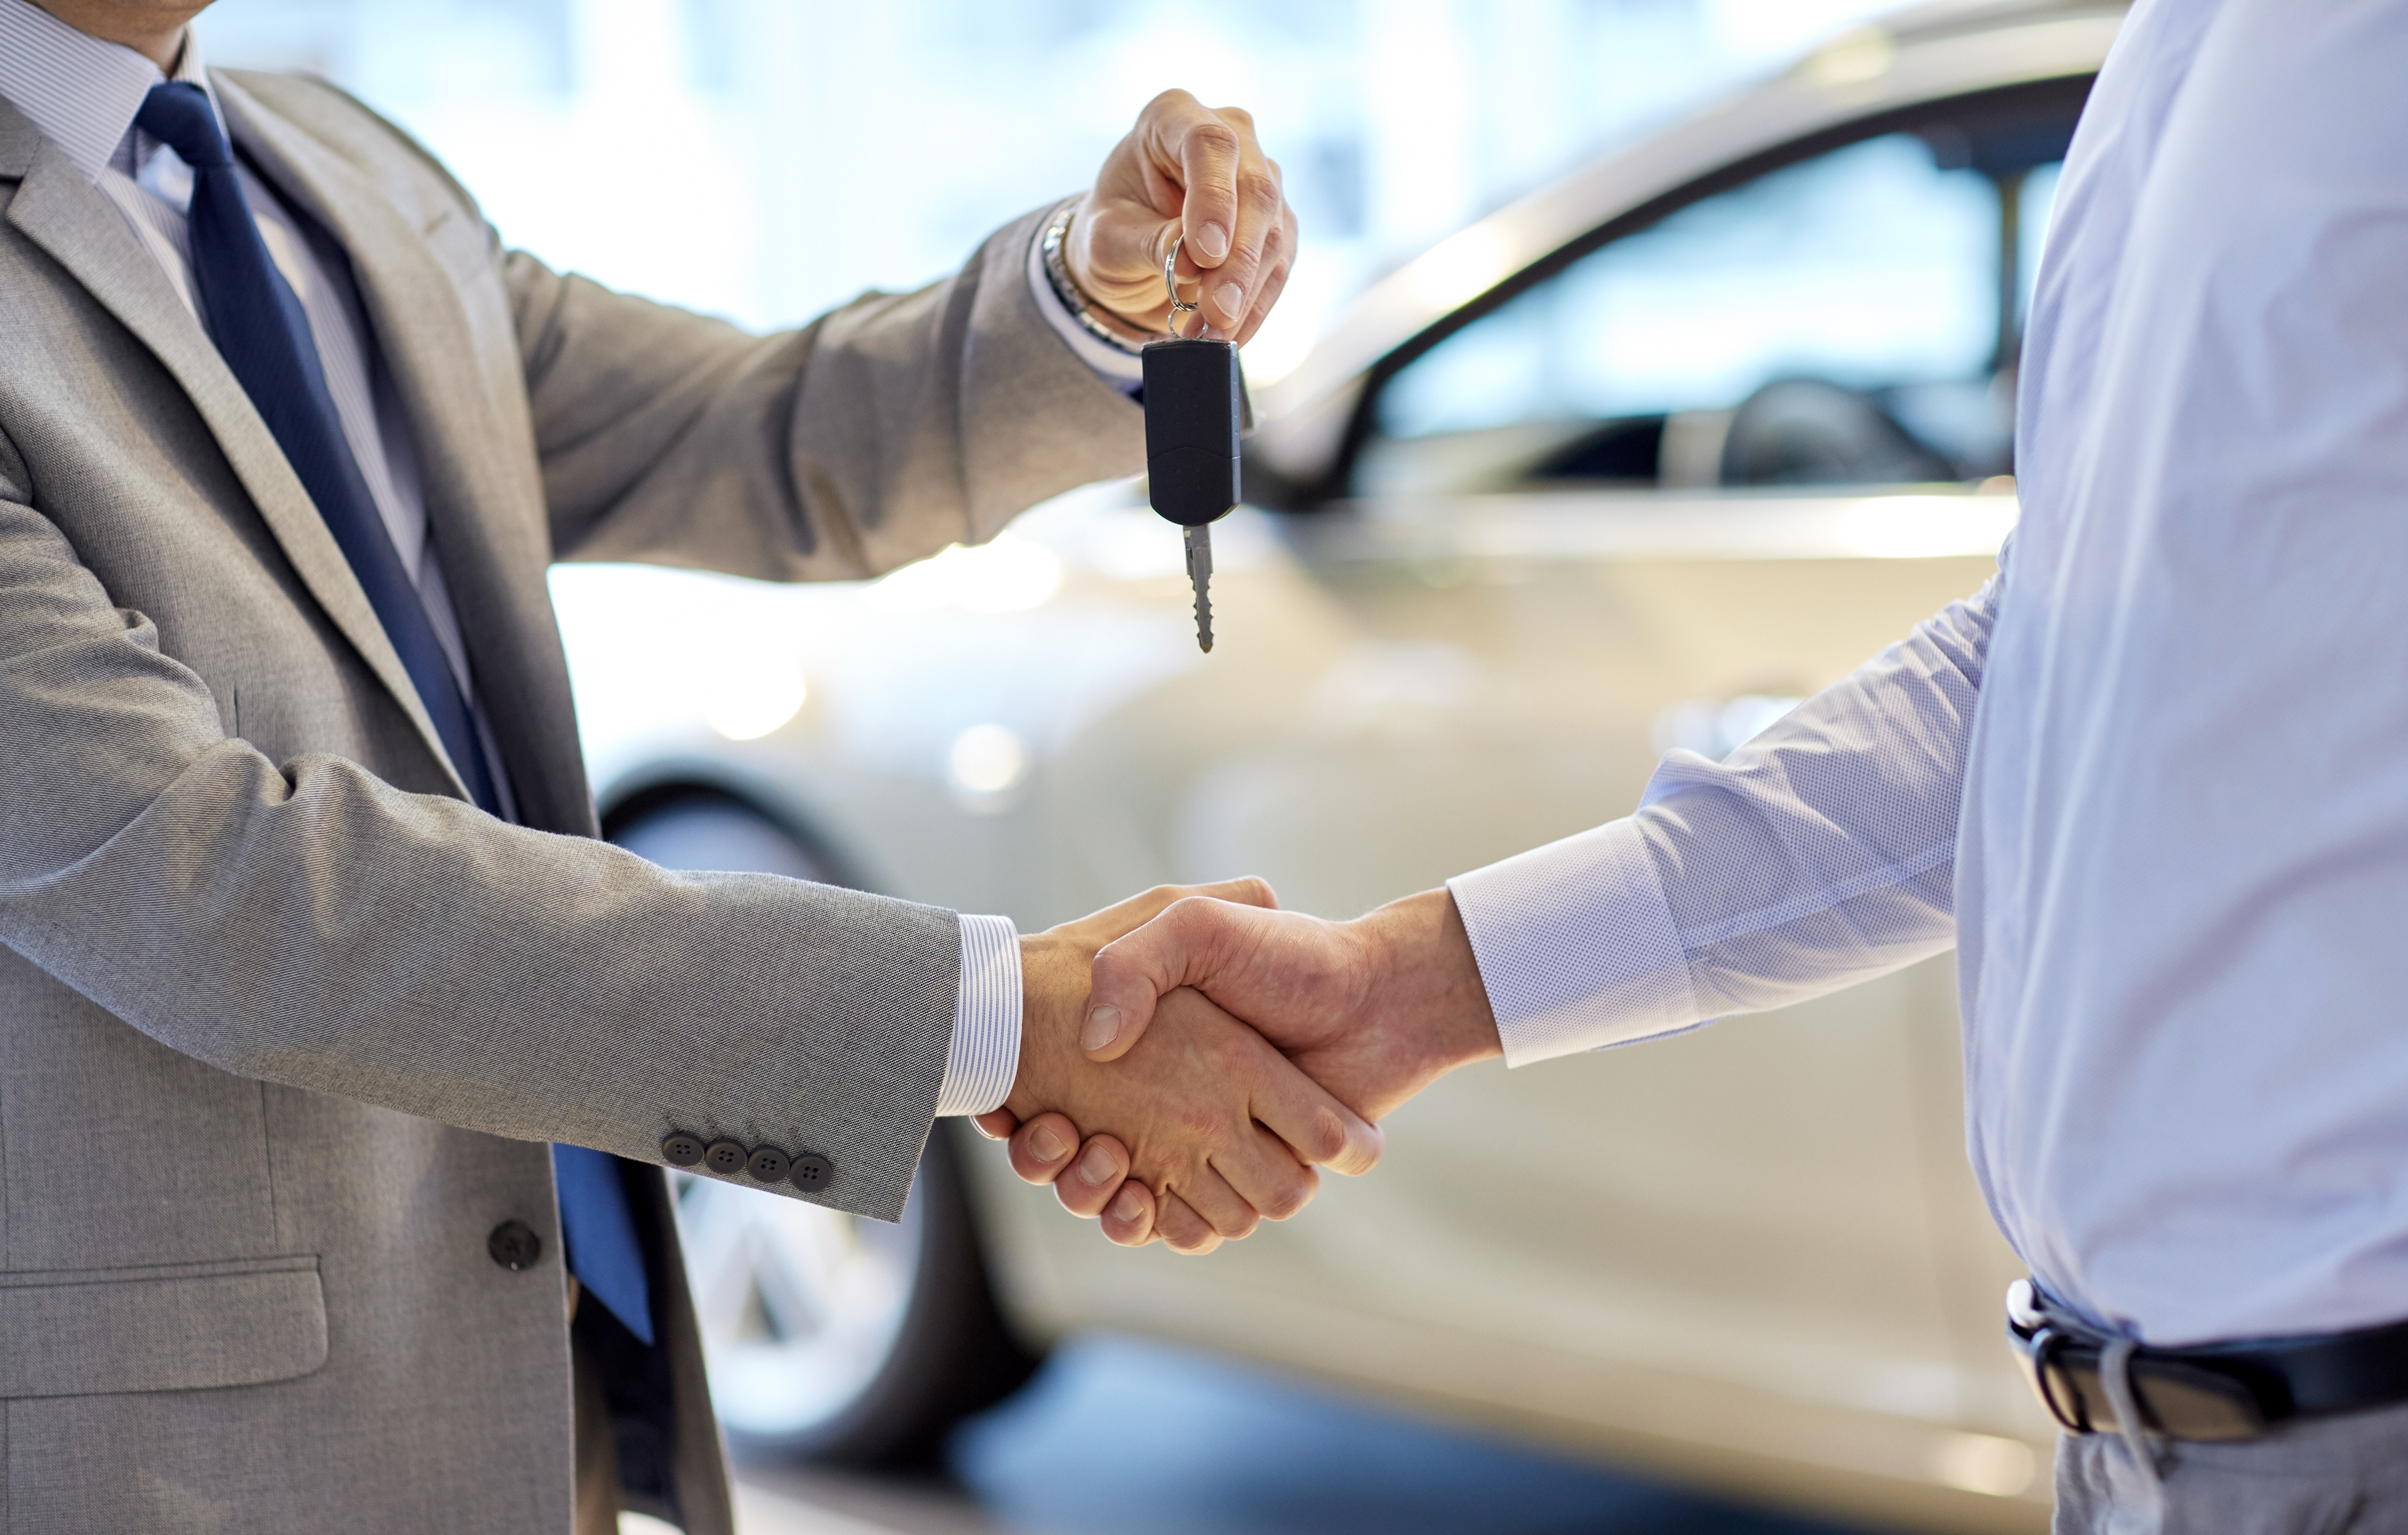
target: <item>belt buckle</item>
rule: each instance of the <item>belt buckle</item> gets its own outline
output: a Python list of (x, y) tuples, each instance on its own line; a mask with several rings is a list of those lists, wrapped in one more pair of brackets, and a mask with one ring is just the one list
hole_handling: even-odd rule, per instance
[(2018, 1355), (2025, 1366), (2026, 1376), (2042, 1406), (2060, 1427), (2070, 1433), (2085, 1435), (2095, 1431), (2089, 1418), (2087, 1399), (2071, 1371), (2063, 1369), (2056, 1357), (2074, 1341), (2043, 1326), (2028, 1335), (2017, 1332)]
[[(2130, 1379), (2132, 1397), (2149, 1432), (2183, 1440), (2215, 1441), (2254, 1439), (2267, 1432), (2271, 1419), (2265, 1405), (2243, 1380), (2195, 1360), (2143, 1353), (2133, 1359)], [(2103, 1350), (2091, 1340), (2058, 1331), (2032, 1308), (2010, 1303), (2010, 1332), (2037, 1398), (2054, 1420), (2070, 1433), (2086, 1434), (2120, 1429), (2099, 1377)]]
[(2073, 1341), (2053, 1329), (2040, 1305), (2036, 1286), (2028, 1279), (2018, 1279), (2009, 1286), (2005, 1299), (2009, 1335), (2028, 1381), (2043, 1409), (2067, 1432), (2085, 1435), (2092, 1431), (2083, 1393), (2069, 1373), (2057, 1369), (2056, 1356)]

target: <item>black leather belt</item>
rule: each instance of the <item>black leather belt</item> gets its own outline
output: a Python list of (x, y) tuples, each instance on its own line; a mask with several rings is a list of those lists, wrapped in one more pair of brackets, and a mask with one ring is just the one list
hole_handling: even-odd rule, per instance
[[(2187, 1441), (2253, 1439), (2290, 1417), (2361, 1411), (2408, 1401), (2408, 1321), (2341, 1333), (2178, 1348), (2137, 1347), (2128, 1372), (2132, 1399), (2148, 1432)], [(2041, 1401), (2061, 1426), (2075, 1433), (2122, 1431), (2101, 1377), (2101, 1360), (2113, 1338), (2072, 1315), (2028, 1281), (2017, 1281), (2008, 1292), (2009, 1329)]]

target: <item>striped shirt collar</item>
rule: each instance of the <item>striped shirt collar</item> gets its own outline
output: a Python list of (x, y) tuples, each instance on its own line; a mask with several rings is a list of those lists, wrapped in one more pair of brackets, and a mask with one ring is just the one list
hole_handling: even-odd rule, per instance
[[(140, 52), (79, 32), (27, 0), (0, 0), (0, 93), (94, 183), (119, 152), (150, 90), (170, 79)], [(208, 91), (197, 39), (189, 25), (173, 79), (198, 84)]]

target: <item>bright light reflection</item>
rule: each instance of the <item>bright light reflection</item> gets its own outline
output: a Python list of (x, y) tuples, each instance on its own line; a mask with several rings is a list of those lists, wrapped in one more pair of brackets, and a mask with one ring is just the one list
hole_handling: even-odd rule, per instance
[(1868, 497), (1848, 509), (1843, 518), (1844, 538), (1857, 554), (1876, 558), (1921, 558), (1996, 552), (2015, 523), (2018, 504), (2009, 495), (1985, 495), (1977, 497), (1899, 495)]
[(947, 756), (947, 777), (965, 807), (981, 811), (999, 808), (1002, 797), (1021, 782), (1029, 768), (1029, 753), (1019, 736), (999, 724), (982, 724), (966, 728), (954, 740)]
[(807, 681), (799, 666), (790, 659), (764, 657), (750, 661), (737, 660), (721, 667), (705, 684), (704, 719), (710, 728), (731, 741), (746, 741), (767, 736), (789, 722), (800, 711), (808, 697)]
[(1484, 223), (1472, 225), (1440, 243), (1405, 267), (1404, 276), (1414, 296), (1435, 308), (1451, 307), (1484, 293), (1512, 271), (1515, 258), (1503, 231)]
[(1895, 60), (1895, 45), (1887, 33), (1879, 27), (1870, 26), (1853, 31), (1834, 40), (1805, 62), (1804, 76), (1813, 84), (1827, 88), (1853, 85), (1874, 79), (1887, 73)]
[(1256, 335), (1246, 342), (1240, 355), (1249, 387), (1257, 390), (1268, 388), (1295, 370), (1309, 355), (1316, 336), (1312, 317), (1304, 308), (1275, 308)]
[(975, 546), (952, 545), (929, 558), (896, 569), (869, 585), (864, 598), (870, 606), (892, 611), (914, 612), (951, 610), (981, 613), (1022, 611), (1041, 606), (1057, 593), (1063, 578), (1062, 561), (1050, 549), (1006, 532), (986, 544)]
[(1952, 1486), (1985, 1495), (2009, 1497), (2021, 1493), (2030, 1485), (2037, 1466), (2031, 1449), (2020, 1441), (1996, 1436), (1959, 1432), (1948, 1435), (1935, 1452), (1933, 1469), (1938, 1480)]

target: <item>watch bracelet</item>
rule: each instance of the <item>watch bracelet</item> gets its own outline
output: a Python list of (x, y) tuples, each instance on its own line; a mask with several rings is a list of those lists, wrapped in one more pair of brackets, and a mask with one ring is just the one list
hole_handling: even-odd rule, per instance
[(1040, 239), (1041, 259), (1047, 278), (1056, 296), (1072, 317), (1096, 338), (1125, 355), (1139, 356), (1143, 343), (1134, 343), (1096, 318), (1090, 301), (1068, 272), (1064, 247), (1068, 230), (1082, 197), (1071, 197), (1057, 207), (1050, 217)]

